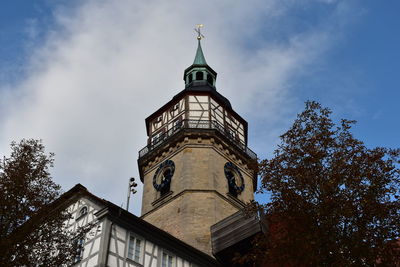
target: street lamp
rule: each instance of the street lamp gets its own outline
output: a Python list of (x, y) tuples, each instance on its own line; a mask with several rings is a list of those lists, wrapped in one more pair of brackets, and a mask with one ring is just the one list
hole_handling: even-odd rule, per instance
[(135, 178), (133, 177), (131, 177), (129, 181), (127, 197), (127, 201), (126, 210), (129, 211), (129, 205), (131, 192), (133, 194), (137, 193), (137, 190), (134, 188), (137, 187), (137, 183), (135, 182)]

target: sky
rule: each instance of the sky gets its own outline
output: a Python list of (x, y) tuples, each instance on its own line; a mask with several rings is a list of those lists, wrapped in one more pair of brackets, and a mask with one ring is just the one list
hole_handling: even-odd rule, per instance
[[(0, 155), (8, 155), (11, 141), (26, 138), (42, 139), (47, 151), (55, 153), (55, 166), (52, 170), (53, 179), (66, 191), (79, 182), (87, 187), (89, 191), (118, 205), (125, 205), (129, 177), (139, 177), (137, 166), (138, 151), (146, 145), (145, 119), (184, 88), (183, 71), (193, 62), (197, 43), (193, 29), (196, 24), (204, 23), (202, 47), (208, 64), (218, 73), (216, 89), (230, 100), (235, 111), (249, 122), (249, 147), (257, 153), (260, 159), (271, 158), (281, 135), (289, 128), (307, 100), (316, 100), (333, 111), (332, 117), (337, 122), (342, 118), (358, 120), (352, 132), (369, 147), (399, 147), (400, 51), (399, 16), (400, 2), (395, 0), (293, 0), (205, 1), (65, 0), (2, 0), (0, 7)], [(140, 216), (142, 188), (139, 184), (138, 193), (131, 198), (131, 211)], [(263, 201), (266, 196), (258, 195), (255, 199)]]

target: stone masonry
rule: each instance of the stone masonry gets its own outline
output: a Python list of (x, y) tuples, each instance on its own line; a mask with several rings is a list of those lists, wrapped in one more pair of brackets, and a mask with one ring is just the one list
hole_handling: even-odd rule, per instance
[[(206, 137), (190, 136), (190, 135), (173, 145), (169, 144), (167, 148), (162, 148), (163, 152), (157, 154), (155, 158), (146, 160), (141, 167), (143, 171), (144, 183), (142, 207), (142, 218), (189, 244), (211, 255), (210, 226), (236, 212), (243, 207), (245, 203), (253, 200), (253, 173), (232, 148), (220, 140), (216, 141), (212, 136)], [(168, 159), (175, 162), (175, 172), (171, 181), (171, 192), (161, 198), (158, 191), (153, 188), (153, 177), (160, 163)], [(224, 164), (229, 161), (233, 162), (240, 170), (244, 178), (245, 190), (236, 198), (229, 195), (228, 183), (224, 173)]]

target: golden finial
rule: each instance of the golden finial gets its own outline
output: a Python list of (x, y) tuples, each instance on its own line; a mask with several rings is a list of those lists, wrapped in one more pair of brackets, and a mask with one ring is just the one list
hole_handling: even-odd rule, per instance
[(204, 38), (205, 38), (205, 36), (201, 34), (201, 28), (205, 26), (202, 24), (197, 24), (195, 30), (194, 28), (195, 32), (197, 32), (198, 35), (197, 38), (199, 41)]

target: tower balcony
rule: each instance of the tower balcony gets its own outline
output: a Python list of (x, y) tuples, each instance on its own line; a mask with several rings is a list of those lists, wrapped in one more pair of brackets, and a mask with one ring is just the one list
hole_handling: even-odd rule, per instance
[(151, 143), (139, 151), (139, 159), (140, 159), (163, 144), (171, 138), (181, 132), (185, 130), (191, 130), (191, 129), (199, 131), (205, 130), (214, 130), (221, 134), (225, 137), (237, 148), (244, 152), (252, 159), (256, 160), (258, 155), (249, 148), (248, 148), (246, 144), (237, 137), (229, 128), (218, 122), (213, 120), (182, 120), (173, 127), (164, 133), (160, 135), (156, 138), (153, 138)]

